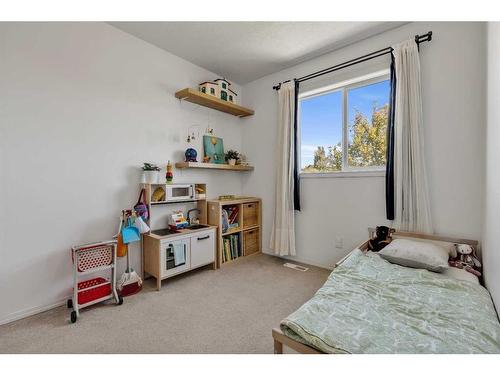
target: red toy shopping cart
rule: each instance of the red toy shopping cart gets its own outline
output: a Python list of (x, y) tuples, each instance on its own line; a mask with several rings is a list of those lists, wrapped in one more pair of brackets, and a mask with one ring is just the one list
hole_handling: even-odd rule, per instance
[[(79, 310), (94, 304), (110, 299), (114, 299), (119, 306), (123, 303), (123, 298), (118, 295), (116, 288), (116, 247), (117, 241), (108, 241), (88, 244), (72, 247), (72, 254), (74, 279), (73, 292), (73, 298), (67, 300), (67, 308), (73, 308), (70, 317), (71, 322), (74, 324), (79, 316)], [(79, 281), (80, 277), (92, 274), (97, 272), (102, 273), (110, 270), (111, 274), (110, 279), (99, 277)]]

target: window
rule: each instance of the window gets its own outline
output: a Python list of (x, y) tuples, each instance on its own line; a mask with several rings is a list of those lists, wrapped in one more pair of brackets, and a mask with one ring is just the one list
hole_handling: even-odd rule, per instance
[(210, 93), (213, 95), (215, 95), (215, 89), (214, 88), (210, 88)]
[(221, 99), (225, 101), (227, 101), (227, 92), (223, 91), (221, 91)]
[(227, 87), (226, 83), (222, 83), (222, 88), (224, 89), (228, 88)]
[(229, 101), (232, 102), (233, 100), (233, 96), (231, 95), (229, 95)]
[(206, 93), (206, 88), (204, 87), (202, 87), (201, 90), (202, 93)]
[(386, 157), (386, 136), (390, 87), (388, 73), (384, 71), (369, 76), (316, 90), (299, 95), (300, 158), (301, 174), (316, 173), (355, 172), (381, 170), (385, 169)]

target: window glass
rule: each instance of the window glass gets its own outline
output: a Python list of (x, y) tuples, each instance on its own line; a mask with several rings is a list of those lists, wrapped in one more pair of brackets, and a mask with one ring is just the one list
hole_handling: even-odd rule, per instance
[(367, 167), (384, 166), (386, 163), (386, 138), (390, 89), (390, 81), (384, 81), (348, 90), (347, 98), (348, 108), (349, 127), (348, 154), (347, 162), (349, 167)]
[(301, 156), (301, 171), (307, 173), (329, 172), (340, 171), (342, 167), (342, 94), (339, 90), (327, 94), (304, 99), (300, 101)]
[(373, 79), (373, 75), (363, 81), (351, 81), (342, 86), (337, 86), (330, 91), (299, 98), (300, 160), (301, 173), (331, 173), (341, 171), (354, 171), (374, 169), (382, 170), (386, 163), (386, 143), (390, 88), (390, 81), (385, 73)]

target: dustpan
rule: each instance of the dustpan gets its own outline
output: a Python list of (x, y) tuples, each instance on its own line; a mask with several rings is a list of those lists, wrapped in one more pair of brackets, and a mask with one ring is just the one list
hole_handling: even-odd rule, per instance
[(131, 268), (129, 268), (122, 276), (118, 282), (117, 287), (120, 295), (124, 297), (132, 295), (137, 293), (142, 290), (142, 280), (138, 274)]
[(142, 280), (138, 274), (130, 267), (130, 259), (129, 252), (127, 252), (127, 269), (122, 275), (120, 279), (117, 283), (117, 288), (121, 296), (129, 296), (139, 292), (142, 288)]
[(128, 218), (126, 226), (122, 228), (122, 240), (124, 244), (127, 244), (133, 242), (140, 241), (140, 238), (141, 239), (139, 230), (132, 224), (131, 218)]

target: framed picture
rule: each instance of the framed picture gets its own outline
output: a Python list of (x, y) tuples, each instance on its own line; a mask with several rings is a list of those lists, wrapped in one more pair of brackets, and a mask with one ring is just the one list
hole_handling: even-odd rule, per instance
[(210, 157), (210, 162), (217, 164), (224, 164), (224, 151), (223, 142), (222, 138), (217, 137), (210, 135), (203, 135), (204, 155), (206, 157)]

